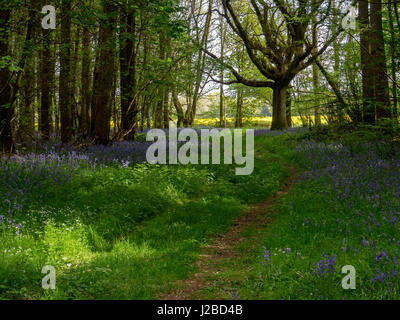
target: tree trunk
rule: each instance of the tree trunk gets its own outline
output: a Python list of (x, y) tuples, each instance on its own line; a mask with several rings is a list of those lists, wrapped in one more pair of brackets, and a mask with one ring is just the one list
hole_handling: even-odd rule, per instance
[(364, 118), (364, 122), (370, 124), (375, 124), (375, 108), (373, 102), (374, 90), (373, 77), (373, 73), (371, 63), (371, 49), (369, 24), (369, 13), (368, 0), (359, 0), (359, 22), (362, 29), (360, 35), (361, 58), (362, 74), (363, 108)]
[[(12, 90), (10, 82), (10, 70), (6, 67), (0, 68), (0, 151), (4, 153), (12, 151), (13, 145), (11, 121), (14, 114), (14, 110), (11, 105), (11, 92)], [(10, 23), (11, 10), (2, 4), (0, 7), (0, 58), (9, 55), (8, 39), (9, 21)]]
[(43, 29), (42, 36), (43, 37), (40, 61), (40, 79), (41, 95), (40, 118), (40, 131), (43, 139), (48, 139), (50, 134), (50, 115), (51, 93), (51, 85), (53, 84), (54, 72), (53, 58), (52, 56), (50, 44), (50, 38), (51, 34), (50, 30)]
[(242, 88), (238, 88), (237, 91), (237, 107), (235, 123), (235, 127), (238, 128), (242, 128), (243, 126), (243, 90)]
[[(337, 82), (339, 81), (340, 71), (340, 62), (341, 48), (340, 41), (337, 36), (334, 40), (333, 44), (333, 48), (334, 68), (334, 74), (333, 79)], [(332, 19), (333, 19), (333, 23), (332, 27), (333, 29), (332, 33), (336, 33), (337, 29), (340, 24), (338, 17), (335, 13)], [(336, 1), (332, 1), (332, 4), (333, 8), (337, 9), (337, 6)]]
[[(313, 85), (315, 94), (317, 94), (319, 92), (320, 88), (320, 83), (318, 69), (318, 67), (314, 62), (313, 67)], [(314, 107), (315, 126), (321, 126), (321, 121), (320, 106), (318, 105)], [(321, 100), (318, 100), (318, 104), (319, 102)]]
[(90, 40), (91, 40), (89, 28), (84, 28), (83, 33), (82, 61), (81, 82), (81, 123), (80, 130), (84, 138), (89, 135), (90, 120), (89, 118), (90, 102), (90, 71), (91, 59)]
[(54, 121), (55, 123), (54, 130), (56, 134), (56, 136), (59, 136), (60, 134), (60, 117), (59, 104), (57, 98), (57, 83), (55, 79), (54, 78), (53, 89), (53, 94), (54, 112)]
[[(362, 109), (359, 102), (360, 100), (359, 93), (359, 89), (357, 81), (356, 82), (357, 76), (358, 66), (354, 66), (352, 56), (348, 51), (348, 55), (346, 58), (345, 68), (352, 97), (354, 102), (353, 102), (348, 110), (348, 113), (353, 123), (362, 123)], [(353, 36), (349, 34), (348, 37), (348, 43), (351, 44), (353, 43)]]
[(162, 86), (158, 91), (158, 99), (155, 110), (155, 128), (162, 128), (163, 122), (163, 113), (164, 99), (165, 95), (164, 94), (165, 90)]
[(105, 16), (108, 16), (102, 21), (101, 21), (99, 33), (99, 46), (100, 50), (98, 58), (95, 68), (93, 89), (92, 106), (94, 124), (93, 137), (96, 143), (105, 145), (109, 143), (110, 137), (111, 100), (114, 79), (113, 75), (115, 70), (115, 24), (115, 19), (111, 15), (115, 9), (113, 1), (109, 0), (103, 0), (103, 11)]
[[(165, 102), (164, 102), (166, 95), (166, 87), (163, 83), (158, 86), (158, 100), (156, 105), (155, 116), (155, 127), (158, 128), (162, 128), (164, 123), (164, 106)], [(162, 31), (159, 34), (159, 59), (163, 62), (166, 58), (166, 45), (165, 47), (166, 40), (165, 36)]]
[(69, 143), (72, 139), (72, 127), (71, 114), (72, 104), (71, 97), (72, 99), (71, 80), (71, 51), (70, 47), (71, 37), (71, 0), (63, 0), (61, 7), (61, 33), (60, 56), (60, 66), (59, 89), (59, 102), (61, 126), (61, 139), (63, 143)]
[(271, 130), (287, 130), (288, 126), (286, 115), (286, 105), (287, 91), (288, 85), (276, 85), (273, 89), (273, 116)]
[(317, 60), (316, 59), (315, 64), (316, 64), (323, 75), (334, 92), (338, 100), (340, 105), (341, 105), (341, 109), (345, 109), (347, 108), (347, 104), (342, 94), (336, 81), (335, 80), (328, 72), (321, 63)]
[(35, 90), (35, 59), (34, 55), (31, 50), (27, 55), (24, 69), (23, 80), (23, 85), (21, 85), (21, 93), (23, 97), (23, 102), (20, 108), (19, 129), (19, 133), (21, 134), (21, 138), (25, 140), (25, 139), (30, 140), (34, 133), (35, 128), (34, 125), (34, 114)]
[(78, 65), (79, 49), (81, 37), (81, 29), (77, 26), (74, 36), (72, 44), (73, 44), (73, 49), (71, 61), (71, 88), (72, 96), (71, 107), (72, 105), (71, 112), (71, 120), (74, 131), (79, 125), (78, 103), (77, 94), (77, 87)]
[[(224, 90), (224, 86), (221, 82), (220, 87), (220, 100), (219, 104), (220, 114), (220, 127), (224, 128), (225, 127), (226, 127), (225, 107)], [(223, 70), (221, 73), (221, 81), (223, 81)]]
[[(397, 93), (397, 76), (396, 71), (397, 52), (396, 47), (397, 49), (397, 43), (395, 35), (393, 19), (393, 15), (392, 0), (389, 0), (388, 4), (389, 22), (391, 39), (390, 44), (391, 66), (392, 85), (393, 107), (393, 117), (396, 122), (398, 121), (398, 112), (397, 108), (398, 104)], [(396, 1), (398, 0), (393, 0)]]
[[(163, 109), (163, 128), (169, 128), (169, 89), (167, 86), (164, 88)], [(164, 43), (165, 49), (164, 58), (166, 61), (169, 57), (170, 59), (171, 51), (171, 40), (169, 36), (168, 35), (164, 35)]]
[[(312, 68), (313, 72), (313, 85), (315, 94), (319, 93), (320, 87), (320, 83), (318, 66), (314, 63)], [(321, 124), (320, 106), (316, 105), (314, 109), (315, 125), (316, 126), (320, 126)], [(314, 43), (318, 43), (318, 31), (316, 27), (313, 31), (313, 41)], [(317, 55), (318, 51), (318, 47), (314, 47), (313, 54)], [(314, 15), (313, 20), (314, 25), (316, 22), (316, 18)], [(316, 0), (312, 0), (313, 5), (315, 5)], [(318, 100), (318, 104), (319, 102), (321, 100)], [(335, 43), (336, 45), (336, 40)]]
[(389, 96), (389, 87), (388, 82), (385, 49), (385, 44), (383, 36), (382, 17), (382, 0), (373, 0), (371, 3), (371, 36), (372, 34), (371, 52), (373, 64), (375, 102), (376, 108), (376, 120), (387, 119), (391, 118), (391, 114)]
[[(224, 90), (224, 83), (223, 85), (224, 77), (224, 69), (222, 65), (221, 65), (220, 78), (221, 82), (220, 87), (220, 127), (226, 128), (226, 111), (225, 107)], [(226, 32), (224, 26), (224, 19), (221, 15), (219, 19), (220, 27), (220, 48), (221, 64), (223, 64), (224, 63), (225, 55), (225, 46)]]
[[(149, 98), (147, 92), (142, 92), (141, 95), (141, 100), (142, 104), (140, 108), (141, 116), (140, 130), (143, 131), (144, 129), (148, 110)], [(149, 37), (147, 32), (144, 32), (143, 39), (143, 69), (148, 65), (149, 53), (150, 48), (149, 41), (148, 37)], [(143, 78), (146, 71), (142, 70), (142, 80), (143, 82)]]
[(146, 125), (147, 129), (151, 129), (152, 125), (151, 120), (151, 109), (152, 101), (151, 103), (150, 101), (146, 107)]
[(290, 128), (293, 126), (292, 119), (292, 100), (291, 91), (292, 91), (291, 87), (287, 89), (286, 106), (286, 115), (288, 127)]
[(163, 106), (163, 128), (169, 128), (169, 93), (168, 89), (165, 89), (164, 93)]
[(130, 11), (121, 13), (122, 20), (121, 22), (120, 45), (120, 72), (121, 94), (121, 113), (122, 129), (125, 139), (129, 140), (133, 140), (135, 135), (134, 128), (136, 120), (138, 106), (136, 92), (136, 62), (137, 58), (136, 45), (136, 19), (135, 12), (131, 8)]
[(177, 125), (179, 128), (183, 126), (184, 118), (184, 111), (179, 99), (177, 92), (176, 86), (174, 83), (173, 87), (172, 94), (173, 101), (176, 111), (178, 119), (177, 124)]

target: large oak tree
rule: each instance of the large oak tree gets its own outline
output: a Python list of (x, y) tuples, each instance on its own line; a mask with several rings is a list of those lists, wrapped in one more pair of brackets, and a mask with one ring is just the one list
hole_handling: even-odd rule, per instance
[[(286, 129), (288, 125), (286, 117), (286, 104), (287, 90), (291, 82), (298, 73), (314, 63), (317, 58), (323, 54), (342, 29), (338, 27), (336, 33), (330, 32), (327, 18), (331, 13), (331, 1), (283, 0), (222, 0), (223, 12), (219, 13), (224, 16), (231, 29), (241, 38), (251, 60), (263, 77), (263, 79), (248, 79), (243, 76), (232, 67), (227, 66), (233, 74), (235, 80), (226, 83), (241, 83), (248, 86), (257, 87), (268, 87), (273, 89), (273, 117), (271, 129), (276, 130)], [(313, 37), (317, 29), (325, 31), (326, 37), (318, 41), (318, 37)], [(251, 19), (251, 23), (243, 23), (244, 19)], [(212, 53), (208, 52), (212, 57), (217, 58)]]

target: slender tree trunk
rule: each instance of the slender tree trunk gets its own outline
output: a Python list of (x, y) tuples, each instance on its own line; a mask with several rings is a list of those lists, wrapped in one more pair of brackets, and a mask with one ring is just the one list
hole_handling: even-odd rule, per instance
[[(167, 86), (164, 88), (163, 109), (163, 128), (169, 128), (169, 94), (170, 90)], [(164, 35), (164, 42), (165, 48), (164, 59), (166, 60), (170, 58), (171, 54), (171, 40), (169, 36), (168, 35)]]
[(113, 131), (112, 133), (114, 138), (118, 136), (117, 123), (117, 97), (116, 99), (117, 93), (117, 88), (118, 84), (117, 83), (118, 63), (117, 59), (115, 59), (114, 64), (115, 62), (113, 77), (113, 83), (111, 95), (111, 106), (110, 119), (111, 117), (113, 124), (113, 128), (112, 126)]
[(151, 109), (152, 101), (150, 104), (150, 101), (146, 107), (146, 127), (149, 129), (151, 129), (152, 125), (151, 120), (151, 111), (152, 107)]
[(55, 87), (54, 90), (53, 94), (54, 108), (54, 130), (56, 134), (56, 136), (59, 136), (60, 134), (60, 118), (59, 105), (57, 101), (57, 97), (56, 94), (57, 92)]
[(183, 126), (184, 116), (184, 111), (182, 106), (179, 100), (178, 94), (177, 93), (176, 84), (173, 85), (172, 95), (173, 101), (176, 111), (178, 119), (177, 124), (178, 127), (182, 127)]
[(225, 43), (226, 33), (224, 25), (224, 19), (221, 15), (220, 18), (220, 47), (221, 65), (220, 78), (221, 82), (220, 87), (220, 127), (226, 127), (226, 118), (224, 92), (224, 86), (222, 82), (223, 82), (224, 78), (224, 69), (222, 65), (224, 61), (225, 56)]
[[(340, 42), (338, 38), (335, 38), (334, 42), (333, 43), (333, 49), (334, 69), (334, 74), (333, 79), (337, 82), (339, 81), (340, 73), (340, 54), (341, 56), (340, 47)], [(337, 15), (335, 15), (334, 14), (332, 23), (333, 33), (337, 33), (336, 32), (339, 25), (339, 20)], [(336, 9), (337, 9), (337, 5), (335, 0), (332, 1), (332, 6)]]
[[(143, 39), (143, 63), (142, 80), (143, 78), (144, 73), (145, 75), (146, 70), (145, 70), (148, 64), (150, 46), (149, 45), (149, 41), (147, 32), (144, 32)], [(146, 118), (147, 116), (149, 100), (148, 96), (149, 95), (145, 92), (141, 94), (142, 98), (142, 105), (140, 109), (141, 113), (141, 126), (140, 128), (142, 132), (144, 129)]]
[(35, 54), (34, 67), (35, 65), (34, 78), (34, 95), (36, 99), (36, 101), (34, 98), (34, 102), (32, 106), (31, 127), (33, 130), (34, 133), (36, 129), (36, 122), (37, 120), (38, 127), (38, 131), (40, 131), (41, 115), (40, 109), (41, 99), (41, 86), (40, 71), (41, 55), (41, 51), (39, 48), (39, 51)]
[[(353, 66), (352, 54), (347, 54), (347, 60), (345, 64), (345, 68), (351, 93), (354, 103), (352, 103), (348, 112), (351, 119), (354, 123), (362, 123), (362, 110), (361, 106), (359, 102), (360, 101), (359, 90), (358, 85), (356, 80), (357, 78), (357, 67)], [(348, 43), (353, 45), (353, 36), (349, 34), (348, 37)]]
[[(164, 104), (166, 87), (162, 84), (160, 84), (158, 88), (158, 99), (155, 112), (155, 127), (157, 128), (161, 128), (163, 127), (164, 117)], [(163, 61), (164, 60), (166, 59), (165, 35), (161, 31), (159, 34), (159, 59)]]
[(237, 109), (235, 123), (235, 127), (238, 128), (242, 128), (243, 126), (243, 88), (238, 88), (237, 91)]
[(149, 103), (149, 101), (147, 95), (143, 95), (142, 98), (141, 116), (141, 120), (140, 129), (141, 133), (144, 129), (145, 130), (147, 118), (147, 111)]
[[(54, 78), (53, 88), (53, 92), (54, 114), (54, 118), (55, 124), (54, 128), (56, 135), (56, 136), (60, 136), (60, 114), (59, 101), (57, 98), (57, 94), (58, 90), (57, 86), (56, 75)], [(56, 44), (55, 46), (55, 50), (57, 48)]]
[(372, 58), (371, 53), (369, 13), (368, 0), (359, 0), (359, 21), (362, 29), (360, 35), (361, 58), (362, 74), (363, 107), (364, 118), (364, 122), (370, 124), (375, 124), (375, 108), (373, 102), (374, 91), (373, 74), (371, 59)]
[(77, 84), (78, 70), (79, 54), (79, 50), (81, 35), (81, 30), (78, 26), (75, 31), (73, 43), (73, 52), (71, 60), (71, 86), (72, 98), (71, 120), (73, 127), (74, 131), (78, 127), (79, 123), (78, 102), (77, 96), (78, 92)]
[(100, 30), (98, 29), (96, 33), (94, 48), (96, 48), (95, 53), (95, 60), (93, 69), (92, 82), (91, 98), (89, 114), (89, 137), (93, 140), (95, 136), (94, 132), (95, 124), (95, 114), (96, 110), (94, 109), (93, 102), (93, 97), (96, 80), (97, 68), (96, 70), (97, 62), (99, 59), (101, 50), (99, 50), (100, 48)]
[[(397, 40), (395, 36), (394, 26), (393, 19), (393, 15), (392, 0), (388, 0), (388, 7), (389, 21), (391, 40), (390, 44), (391, 66), (392, 87), (393, 105), (393, 117), (396, 122), (398, 121), (398, 108), (397, 87), (397, 75), (396, 71), (397, 52), (396, 47), (397, 49)], [(393, 0), (396, 1), (398, 0)]]
[(40, 116), (40, 131), (42, 135), (43, 139), (48, 139), (50, 135), (50, 116), (51, 94), (51, 87), (53, 83), (54, 72), (53, 57), (51, 51), (51, 31), (49, 30), (43, 29), (42, 34), (43, 39), (42, 41), (42, 45), (40, 63), (40, 81), (41, 93)]
[(164, 99), (165, 95), (164, 94), (165, 89), (164, 88), (160, 88), (158, 91), (158, 99), (155, 110), (155, 128), (162, 128), (163, 120), (163, 113)]
[[(314, 62), (313, 67), (313, 84), (314, 90), (316, 94), (319, 92), (320, 88), (320, 82), (318, 70), (318, 67)], [(314, 108), (315, 126), (321, 126), (321, 120), (320, 107), (319, 105)]]
[(90, 74), (91, 56), (90, 39), (91, 41), (90, 32), (89, 28), (83, 28), (82, 59), (81, 84), (81, 125), (80, 129), (83, 136), (86, 137), (89, 135), (89, 126), (90, 121), (89, 117), (90, 103)]
[(398, 0), (393, 0), (394, 11), (396, 19), (397, 25), (399, 28), (400, 26), (399, 12), (398, 8), (397, 3)]
[(292, 119), (292, 98), (291, 93), (292, 89), (290, 86), (287, 90), (286, 105), (286, 115), (288, 127), (290, 128), (293, 126)]
[(22, 105), (20, 109), (20, 117), (19, 122), (21, 138), (30, 140), (31, 136), (33, 136), (35, 128), (34, 125), (34, 114), (35, 90), (35, 59), (33, 55), (33, 52), (29, 52), (26, 59), (24, 71), (23, 76), (23, 84), (20, 91), (23, 97), (23, 101)]
[(164, 90), (163, 107), (163, 128), (169, 128), (169, 93), (168, 89), (166, 89)]
[(135, 11), (129, 8), (129, 12), (121, 12), (121, 19), (120, 48), (120, 72), (121, 94), (121, 110), (122, 130), (127, 140), (133, 140), (135, 135), (134, 126), (136, 121), (138, 102), (137, 104), (136, 87), (136, 76), (137, 68), (136, 63), (137, 57), (135, 36), (136, 38), (136, 20)]
[[(314, 63), (313, 66), (313, 82), (314, 92), (317, 94), (320, 90), (320, 83), (318, 66)], [(320, 126), (321, 124), (320, 106), (318, 105), (314, 108), (315, 126)], [(313, 31), (313, 41), (314, 43), (318, 43), (318, 31), (316, 27)], [(313, 51), (313, 54), (317, 54), (319, 48), (315, 47)], [(315, 25), (316, 21), (316, 17), (313, 17), (313, 22)], [(316, 0), (312, 0), (313, 5), (315, 5)]]
[[(14, 109), (11, 104), (11, 93), (12, 89), (10, 81), (10, 70), (6, 67), (2, 67), (0, 70), (0, 151), (4, 153), (7, 152), (11, 152), (13, 147), (12, 130), (11, 121), (14, 114)], [(9, 55), (8, 36), (9, 24), (12, 10), (7, 8), (9, 7), (1, 2), (7, 3), (4, 0), (0, 2), (0, 58)]]
[[(224, 86), (221, 82), (220, 87), (220, 97), (219, 101), (220, 107), (219, 105), (220, 111), (220, 127), (226, 128), (226, 112), (225, 103), (224, 90)], [(223, 79), (222, 77), (221, 79)]]
[(391, 118), (391, 114), (389, 96), (389, 90), (386, 61), (385, 48), (385, 44), (383, 36), (382, 17), (382, 0), (373, 0), (371, 3), (371, 33), (372, 39), (371, 48), (371, 52), (373, 59), (374, 88), (376, 109), (376, 120), (387, 119)]
[(71, 78), (71, 51), (70, 47), (71, 43), (71, 0), (63, 0), (61, 6), (61, 33), (60, 56), (60, 66), (59, 89), (59, 102), (61, 126), (61, 139), (63, 143), (69, 143), (72, 139), (72, 127), (71, 114), (72, 104), (71, 97), (72, 99)]
[(341, 109), (345, 109), (347, 108), (347, 104), (339, 88), (339, 86), (335, 80), (333, 76), (330, 75), (321, 63), (317, 60), (316, 59), (315, 64), (316, 64), (323, 75), (334, 92), (338, 100), (340, 105), (341, 105)]

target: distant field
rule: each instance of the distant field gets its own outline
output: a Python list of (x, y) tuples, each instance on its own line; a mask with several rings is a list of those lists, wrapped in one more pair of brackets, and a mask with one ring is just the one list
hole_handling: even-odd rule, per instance
[[(270, 127), (272, 122), (272, 117), (251, 117), (249, 118), (244, 118), (243, 121), (245, 127)], [(219, 126), (219, 118), (196, 118), (194, 122), (194, 126), (202, 126), (215, 127)], [(301, 127), (303, 124), (300, 116), (292, 116), (293, 127)], [(235, 118), (227, 118), (227, 124), (229, 127), (233, 127), (235, 122)], [(322, 124), (327, 124), (326, 118), (322, 117)], [(114, 123), (112, 120), (110, 124), (113, 129)], [(310, 116), (312, 122), (314, 122), (314, 116)], [(38, 123), (35, 123), (35, 128), (38, 129)], [(55, 123), (52, 124), (55, 126)]]
[[(252, 117), (248, 118), (243, 119), (244, 126), (249, 127), (269, 127), (272, 122), (272, 117)], [(196, 126), (219, 126), (219, 118), (203, 118), (205, 119), (196, 118), (194, 124)], [(302, 121), (300, 116), (292, 116), (293, 126), (298, 127), (303, 125)], [(227, 118), (227, 122), (228, 126), (234, 126), (235, 118)], [(326, 118), (322, 118), (322, 123), (327, 124)], [(311, 117), (311, 119), (314, 123), (314, 117)]]

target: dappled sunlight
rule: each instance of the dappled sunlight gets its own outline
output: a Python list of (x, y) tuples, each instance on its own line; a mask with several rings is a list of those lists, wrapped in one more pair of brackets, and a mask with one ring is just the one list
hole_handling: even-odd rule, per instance
[[(1, 247), (0, 276), (11, 280), (3, 283), (0, 291), (3, 297), (37, 297), (45, 299), (113, 298), (154, 298), (157, 293), (171, 287), (175, 281), (187, 275), (205, 239), (213, 235), (225, 232), (232, 224), (234, 218), (248, 205), (274, 192), (283, 176), (280, 164), (257, 158), (253, 176), (235, 176), (235, 165), (176, 166), (139, 164), (130, 163), (126, 165), (110, 161), (114, 155), (118, 160), (121, 154), (112, 147), (100, 149), (103, 154), (110, 152), (106, 158), (100, 157), (95, 161), (82, 151), (77, 162), (71, 161), (75, 154), (59, 150), (61, 156), (46, 155), (4, 165), (3, 175), (12, 177), (15, 169), (25, 178), (11, 181), (2, 192), (15, 189), (17, 193), (21, 183), (35, 175), (35, 167), (27, 166), (27, 171), (19, 170), (23, 163), (40, 163), (41, 172), (46, 172), (48, 159), (56, 159), (59, 176), (68, 175), (68, 179), (61, 179), (55, 184), (52, 175), (38, 173), (39, 187), (27, 189), (24, 193), (26, 200), (13, 217), (20, 226), (15, 229), (12, 224), (3, 224)], [(57, 276), (57, 289), (53, 292), (41, 290), (42, 268), (47, 265), (54, 266)], [(263, 134), (255, 140), (265, 141), (273, 137)], [(21, 287), (25, 287), (27, 291), (20, 291)]]

